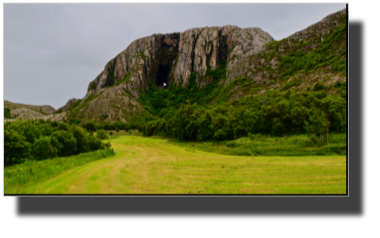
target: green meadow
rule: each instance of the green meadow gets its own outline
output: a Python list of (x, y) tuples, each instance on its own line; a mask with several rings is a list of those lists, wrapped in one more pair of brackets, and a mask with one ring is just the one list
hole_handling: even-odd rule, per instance
[(149, 138), (123, 132), (119, 136), (116, 132), (110, 139), (114, 153), (110, 150), (104, 150), (82, 154), (65, 158), (58, 158), (42, 161), (29, 161), (22, 164), (5, 167), (4, 178), (5, 194), (346, 194), (346, 155), (306, 156), (296, 156), (228, 155), (203, 151), (190, 144), (186, 146), (160, 138)]

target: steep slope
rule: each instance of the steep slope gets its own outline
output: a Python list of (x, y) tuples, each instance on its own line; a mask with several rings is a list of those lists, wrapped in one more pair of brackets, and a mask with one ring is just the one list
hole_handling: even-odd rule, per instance
[[(318, 83), (328, 86), (337, 82), (346, 80), (346, 11), (345, 9), (326, 17), (321, 21), (280, 41), (275, 41), (266, 45), (264, 50), (257, 52), (250, 51), (243, 55), (239, 61), (229, 61), (227, 68), (227, 78), (225, 85), (240, 77), (244, 77), (245, 86), (240, 85), (234, 89), (234, 99), (249, 94), (261, 93), (267, 90), (286, 90), (291, 88), (305, 90)], [(251, 82), (251, 88), (247, 82)]]
[(58, 109), (57, 110), (56, 112), (63, 112), (68, 111), (76, 106), (80, 103), (81, 99), (76, 99), (75, 98), (68, 100), (68, 101), (65, 105)]
[[(174, 101), (176, 97), (183, 98), (185, 93), (190, 97), (195, 95), (197, 101), (208, 104), (241, 98), (249, 95), (262, 93), (268, 90), (307, 90), (313, 87), (317, 82), (323, 85), (330, 85), (340, 81), (345, 81), (346, 59), (346, 12), (343, 10), (328, 16), (321, 21), (280, 41), (274, 41), (270, 35), (258, 28), (249, 28), (243, 29), (233, 26), (194, 28), (181, 33), (161, 34), (156, 34), (136, 40), (129, 45), (126, 49), (106, 64), (104, 70), (89, 84), (87, 93), (82, 100), (71, 100), (58, 111), (69, 111), (69, 118), (84, 121), (93, 119), (97, 122), (108, 121), (118, 121), (127, 122), (137, 117), (145, 117), (151, 115), (155, 104), (162, 106), (167, 103), (159, 102), (162, 98), (156, 95), (162, 93), (157, 91), (151, 98), (157, 98), (156, 102), (146, 100), (146, 95), (155, 88), (163, 88), (163, 84), (173, 87), (177, 87), (176, 93), (165, 99)], [(184, 92), (191, 87), (193, 92), (200, 91), (204, 97), (190, 93)], [(186, 100), (194, 102), (194, 97)]]
[(201, 78), (206, 74), (207, 70), (216, 70), (229, 58), (237, 58), (241, 52), (237, 49), (259, 51), (267, 43), (273, 41), (272, 36), (258, 28), (241, 29), (235, 26), (214, 27), (196, 28), (188, 30), (183, 33), (157, 34), (136, 40), (129, 45), (123, 52), (107, 63), (100, 75), (89, 83), (87, 95), (75, 106), (70, 100), (60, 111), (71, 109), (70, 117), (83, 121), (92, 119), (98, 122), (103, 121), (126, 121), (133, 118), (150, 114), (141, 103), (140, 94), (148, 90), (150, 82), (160, 87), (164, 84), (184, 87), (188, 85), (191, 73), (196, 73), (196, 80), (199, 85), (206, 86), (208, 80), (201, 82)]

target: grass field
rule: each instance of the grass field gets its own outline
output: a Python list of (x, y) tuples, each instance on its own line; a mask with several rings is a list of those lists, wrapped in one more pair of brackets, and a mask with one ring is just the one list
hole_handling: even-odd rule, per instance
[(258, 156), (262, 155), (269, 156), (303, 156), (336, 155), (346, 155), (346, 134), (340, 133), (342, 134), (331, 134), (329, 137), (329, 144), (324, 143), (319, 141), (313, 142), (311, 137), (304, 135), (292, 135), (280, 137), (274, 137), (267, 135), (262, 135), (258, 134), (229, 141), (211, 142), (174, 142), (175, 144), (180, 146), (199, 150), (209, 152), (228, 155), (235, 155)]
[(134, 135), (126, 136), (121, 135), (110, 140), (117, 155), (111, 157), (94, 161), (64, 172), (52, 179), (27, 185), (17, 191), (18, 193), (57, 194), (346, 194), (346, 156), (299, 156), (291, 157), (269, 156), (230, 156), (200, 151), (193, 149), (179, 146), (163, 139), (149, 138)]
[(107, 150), (101, 150), (90, 152), (68, 157), (62, 157), (51, 159), (43, 160), (41, 161), (29, 160), (21, 164), (5, 167), (4, 172), (4, 194), (21, 194), (26, 192), (24, 188), (30, 185), (39, 183), (40, 182), (48, 180), (57, 176), (64, 172), (79, 166), (81, 166), (94, 161), (112, 156), (115, 154), (113, 150)]

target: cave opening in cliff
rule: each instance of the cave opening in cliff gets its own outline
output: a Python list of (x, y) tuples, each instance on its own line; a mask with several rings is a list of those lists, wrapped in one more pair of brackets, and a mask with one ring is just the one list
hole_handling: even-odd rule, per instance
[(160, 65), (159, 68), (158, 76), (157, 81), (157, 86), (161, 86), (165, 83), (167, 86), (168, 84), (168, 78), (170, 69), (170, 65)]

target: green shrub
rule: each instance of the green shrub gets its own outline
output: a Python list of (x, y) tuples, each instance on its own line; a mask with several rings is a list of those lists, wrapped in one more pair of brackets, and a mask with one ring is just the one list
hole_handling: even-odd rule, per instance
[(327, 118), (326, 114), (318, 109), (314, 108), (311, 109), (309, 116), (309, 122), (305, 120), (305, 127), (306, 131), (310, 134), (313, 134), (320, 137), (321, 140), (328, 140), (328, 136), (330, 123)]
[(96, 88), (95, 80), (94, 79), (91, 83), (90, 81), (90, 84), (89, 87), (90, 85), (89, 90), (95, 90)]
[(88, 131), (91, 132), (95, 132), (96, 130), (96, 126), (93, 120), (91, 120), (86, 122), (81, 126), (84, 128)]
[(243, 137), (247, 135), (247, 133), (245, 129), (243, 127), (239, 126), (235, 128), (234, 131), (234, 137), (235, 139)]
[(89, 136), (87, 140), (87, 144), (88, 144), (89, 151), (92, 151), (100, 149), (104, 149), (104, 145), (103, 147), (102, 144), (101, 140), (93, 136)]
[(40, 132), (42, 136), (50, 136), (52, 134), (53, 130), (53, 128), (48, 124), (42, 124), (37, 127), (37, 128)]
[(234, 141), (228, 141), (226, 144), (227, 147), (235, 147), (236, 146), (236, 142)]
[(109, 139), (109, 137), (107, 133), (106, 134), (105, 130), (98, 130), (97, 133), (97, 138), (104, 140), (105, 139)]
[(56, 138), (54, 137), (42, 136), (34, 142), (31, 148), (31, 153), (34, 159), (38, 160), (42, 160), (56, 157), (58, 152), (60, 148), (59, 145), (60, 145)]
[(313, 91), (318, 91), (326, 89), (326, 86), (322, 85), (324, 84), (316, 83), (313, 87)]
[(80, 120), (74, 118), (70, 118), (69, 123), (71, 125), (78, 125), (80, 122)]
[(61, 144), (61, 148), (58, 152), (58, 156), (69, 156), (75, 154), (77, 151), (77, 143), (76, 139), (73, 134), (67, 131), (66, 131), (60, 130), (62, 131), (57, 131), (52, 134), (51, 136), (57, 139), (60, 144)]
[(64, 123), (59, 123), (55, 129), (57, 131), (69, 131), (69, 125)]
[(221, 129), (217, 130), (214, 134), (214, 140), (218, 141), (226, 139), (226, 135), (225, 131), (224, 131)]
[(18, 132), (11, 130), (4, 129), (4, 165), (7, 166), (14, 164), (22, 163), (25, 159), (29, 157), (30, 155), (31, 143), (27, 142), (25, 137), (21, 135)]
[(88, 151), (87, 142), (87, 135), (86, 131), (82, 128), (78, 126), (75, 125), (71, 127), (71, 132), (74, 136), (77, 142), (77, 152), (80, 153), (86, 152)]

